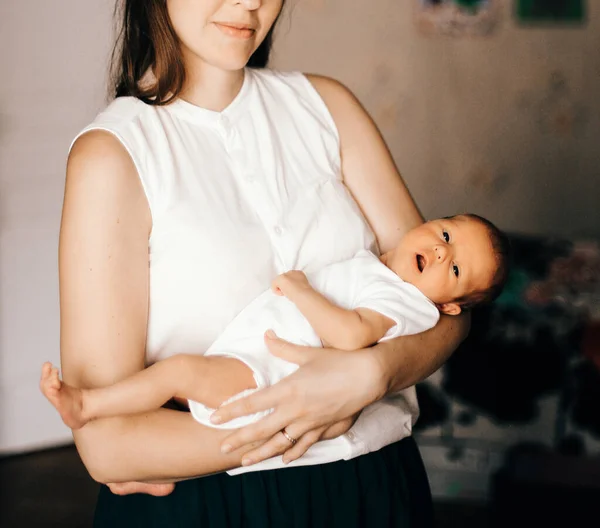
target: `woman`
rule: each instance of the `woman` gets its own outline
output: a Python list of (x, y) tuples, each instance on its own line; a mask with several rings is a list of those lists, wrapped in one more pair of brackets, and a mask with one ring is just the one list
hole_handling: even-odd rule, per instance
[[(329, 78), (257, 70), (267, 64), (273, 27), (282, 9), (282, 0), (125, 0), (115, 102), (76, 138), (69, 156), (60, 243), (61, 341), (63, 375), (67, 383), (88, 387), (108, 385), (159, 359), (181, 352), (202, 353), (232, 318), (280, 272), (290, 268), (311, 269), (348, 257), (361, 248), (388, 250), (407, 230), (422, 221), (373, 122), (348, 90)], [(228, 475), (222, 471), (283, 454), (286, 462), (300, 457), (315, 441), (347, 433), (359, 411), (389, 393), (412, 385), (440, 367), (467, 332), (468, 319), (443, 317), (435, 330), (417, 336), (403, 337), (351, 355), (333, 350), (302, 349), (275, 339), (268, 343), (274, 353), (302, 365), (298, 371), (275, 386), (221, 410), (222, 420), (263, 408), (277, 408), (268, 418), (234, 433), (202, 427), (182, 411), (164, 409), (144, 415), (94, 421), (74, 434), (77, 448), (92, 478), (104, 483), (96, 510), (97, 526), (328, 526), (428, 526), (432, 519), (429, 489), (417, 448), (410, 436), (371, 454), (330, 464)]]

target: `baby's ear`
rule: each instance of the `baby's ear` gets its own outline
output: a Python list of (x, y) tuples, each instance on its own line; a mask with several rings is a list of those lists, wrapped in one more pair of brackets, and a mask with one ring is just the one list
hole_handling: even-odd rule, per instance
[(447, 315), (459, 315), (461, 312), (461, 307), (459, 304), (455, 303), (445, 303), (438, 305), (438, 309), (443, 313)]

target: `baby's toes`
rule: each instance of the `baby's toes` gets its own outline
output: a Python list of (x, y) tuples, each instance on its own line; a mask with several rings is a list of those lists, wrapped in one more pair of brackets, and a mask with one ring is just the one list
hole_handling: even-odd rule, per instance
[(60, 389), (61, 385), (61, 382), (59, 378), (59, 372), (57, 368), (53, 367), (49, 376), (49, 387), (56, 390)]
[(51, 370), (52, 368), (50, 363), (45, 363), (42, 368), (42, 372), (39, 385), (41, 390), (46, 390), (49, 384), (50, 380)]
[(42, 367), (41, 380), (42, 381), (43, 381), (49, 377), (51, 373), (52, 369), (52, 364), (49, 362), (45, 362)]

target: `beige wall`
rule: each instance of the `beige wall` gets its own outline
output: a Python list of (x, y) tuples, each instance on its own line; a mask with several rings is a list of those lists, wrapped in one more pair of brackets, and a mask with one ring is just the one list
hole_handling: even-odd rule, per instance
[(418, 33), (414, 20), (414, 7), (420, 0), (293, 0), (282, 22), (276, 46), (274, 66), (284, 69), (297, 69), (336, 77), (352, 89), (376, 120), (413, 195), (427, 218), (466, 210), (484, 214), (504, 228), (523, 232), (570, 236), (589, 235), (600, 236), (600, 45), (600, 3), (589, 1), (589, 24), (582, 29), (519, 28), (512, 15), (513, 0), (501, 0), (502, 16), (498, 29), (488, 38), (426, 37)]
[(46, 360), (59, 361), (59, 323), (57, 269), (57, 245), (64, 184), (65, 159), (70, 141), (105, 103), (104, 76), (111, 32), (110, 20), (112, 0), (0, 0), (0, 428), (0, 453), (26, 450), (71, 441), (71, 434), (37, 389), (41, 364)]
[[(597, 206), (600, 152), (596, 145), (600, 130), (600, 6), (591, 1), (591, 22), (585, 30), (527, 30), (515, 28), (507, 9), (498, 33), (487, 39), (452, 40), (445, 38), (424, 38), (416, 33), (409, 0), (288, 0), (295, 13), (283, 17), (274, 64), (278, 67), (323, 73), (338, 78), (354, 90), (375, 117), (417, 201), (428, 217), (466, 210), (484, 213), (507, 229), (567, 235), (600, 233), (600, 220)], [(0, 452), (24, 450), (70, 440), (70, 433), (37, 391), (39, 367), (44, 360), (59, 361), (57, 264), (56, 253), (64, 179), (64, 162), (70, 140), (104, 104), (104, 77), (111, 34), (112, 0), (23, 0), (0, 2), (0, 262)], [(569, 96), (549, 107), (580, 119), (571, 129), (544, 133), (539, 122), (552, 71), (565, 77)]]

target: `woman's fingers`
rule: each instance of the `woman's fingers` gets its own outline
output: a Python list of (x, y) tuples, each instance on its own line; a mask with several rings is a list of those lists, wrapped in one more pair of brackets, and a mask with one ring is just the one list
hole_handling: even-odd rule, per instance
[[(281, 429), (268, 441), (259, 447), (247, 453), (243, 456), (242, 463), (245, 466), (255, 464), (267, 459), (283, 454), (283, 461), (287, 464), (303, 456), (310, 447), (321, 439), (332, 439), (346, 433), (352, 426), (358, 414), (354, 416), (336, 423), (331, 426), (323, 426), (310, 430), (310, 426), (300, 426), (294, 424)], [(235, 439), (226, 439), (226, 442), (234, 442), (235, 444), (244, 445), (248, 443), (244, 438), (239, 440)], [(287, 436), (282, 433), (281, 430), (285, 430)], [(295, 443), (289, 439), (296, 439)]]
[(265, 334), (265, 343), (272, 354), (282, 359), (298, 365), (303, 365), (313, 359), (317, 354), (322, 354), (324, 349), (293, 344), (278, 337), (272, 330), (268, 330)]
[(329, 426), (324, 426), (308, 431), (298, 439), (297, 443), (292, 445), (283, 455), (283, 461), (287, 464), (303, 456), (311, 446), (320, 440), (331, 439), (336, 438), (346, 433), (354, 424), (359, 414), (346, 419)]
[[(284, 398), (289, 398), (284, 385), (277, 384), (258, 391), (248, 396), (235, 401), (221, 407), (212, 414), (210, 419), (212, 423), (217, 424), (225, 423), (233, 419), (273, 408), (274, 406), (273, 402), (281, 401)], [(264, 421), (268, 418), (263, 418), (259, 423)]]
[[(279, 431), (269, 441), (257, 448), (245, 454), (242, 459), (242, 465), (246, 466), (254, 464), (285, 453), (293, 444), (286, 435)], [(292, 425), (286, 429), (287, 435), (291, 438), (300, 438), (302, 434), (294, 432)], [(297, 437), (293, 435), (299, 435)]]
[(291, 445), (283, 455), (283, 462), (287, 464), (303, 456), (311, 446), (320, 440), (327, 427), (322, 427), (309, 431), (300, 437), (295, 444)]
[(141, 493), (159, 497), (166, 496), (173, 492), (175, 485), (175, 483), (155, 484), (140, 482), (126, 482), (124, 483), (111, 483), (107, 485), (113, 494), (118, 495), (128, 495), (137, 493)]
[(283, 455), (283, 462), (287, 464), (301, 457), (307, 452), (309, 448), (320, 440), (331, 439), (336, 438), (346, 433), (352, 426), (359, 415), (340, 421), (330, 426), (324, 426), (308, 431), (297, 440), (296, 444), (293, 444)]
[[(231, 452), (243, 446), (268, 439), (266, 445), (270, 443), (271, 439), (285, 427), (288, 426), (289, 432), (289, 419), (284, 412), (276, 411), (270, 415), (261, 419), (259, 421), (236, 430), (230, 435), (225, 438), (222, 443), (222, 452), (227, 453)], [(299, 435), (310, 429), (310, 426), (303, 427), (297, 423), (294, 426), (295, 433)]]
[(333, 424), (330, 426), (325, 428), (325, 430), (322, 435), (322, 439), (332, 439), (342, 435), (346, 433), (354, 424), (359, 414), (359, 412), (353, 416), (345, 419)]
[[(284, 429), (287, 434), (291, 439), (296, 439), (295, 443), (291, 442), (289, 438), (281, 432), (276, 434), (267, 442), (256, 449), (245, 454), (242, 460), (242, 465), (251, 465), (273, 457), (283, 453), (283, 460), (286, 464), (295, 460), (303, 456), (310, 447), (321, 439), (332, 439), (346, 433), (352, 426), (359, 414), (336, 423), (330, 426), (322, 426), (315, 429), (309, 430), (309, 426), (290, 425)], [(241, 442), (246, 443), (242, 439)]]

